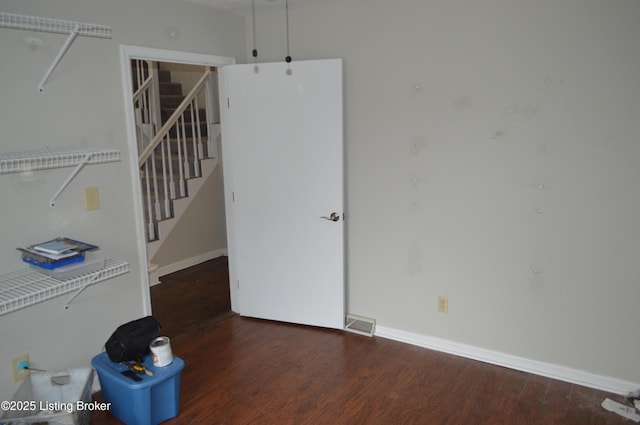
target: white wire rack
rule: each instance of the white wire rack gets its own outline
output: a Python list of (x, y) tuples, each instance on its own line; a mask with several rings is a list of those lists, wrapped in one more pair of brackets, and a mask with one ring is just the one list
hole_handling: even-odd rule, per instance
[(109, 26), (86, 23), (41, 17), (0, 12), (0, 27), (38, 31), (70, 34), (76, 30), (78, 35), (105, 38), (111, 38), (111, 29)]
[(0, 316), (74, 291), (78, 292), (64, 306), (68, 309), (68, 304), (83, 290), (88, 286), (129, 272), (129, 264), (120, 260), (106, 259), (104, 268), (96, 271), (65, 280), (59, 280), (39, 272), (32, 267), (5, 274), (0, 276)]
[(76, 166), (83, 163), (92, 164), (115, 162), (120, 160), (120, 151), (111, 149), (87, 148), (62, 148), (58, 149), (46, 149), (24, 152), (17, 152), (0, 154), (0, 174), (31, 171), (38, 170)]
[(26, 15), (22, 15), (0, 12), (0, 27), (27, 30), (68, 34), (67, 39), (59, 52), (49, 67), (37, 88), (38, 92), (42, 94), (45, 90), (45, 85), (52, 73), (67, 51), (77, 36), (84, 36), (104, 38), (111, 38), (111, 29), (109, 26), (85, 23)]
[(27, 172), (37, 170), (75, 166), (76, 167), (50, 200), (50, 206), (54, 207), (59, 196), (85, 165), (90, 164), (95, 164), (118, 161), (120, 160), (120, 154), (119, 150), (88, 148), (65, 148), (61, 149), (46, 149), (35, 151), (0, 154), (0, 174), (20, 172)]

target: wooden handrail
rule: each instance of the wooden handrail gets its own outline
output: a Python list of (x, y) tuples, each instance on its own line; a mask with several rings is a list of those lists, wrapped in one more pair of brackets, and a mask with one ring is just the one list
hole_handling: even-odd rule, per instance
[(141, 86), (137, 89), (133, 95), (133, 99), (134, 103), (138, 100), (141, 95), (152, 85), (153, 81), (153, 77), (151, 75), (146, 78), (146, 79)]
[(147, 146), (143, 150), (139, 155), (139, 166), (141, 167), (145, 162), (178, 120), (205, 84), (211, 71), (207, 70), (196, 84), (186, 96), (182, 103), (180, 105), (169, 118)]

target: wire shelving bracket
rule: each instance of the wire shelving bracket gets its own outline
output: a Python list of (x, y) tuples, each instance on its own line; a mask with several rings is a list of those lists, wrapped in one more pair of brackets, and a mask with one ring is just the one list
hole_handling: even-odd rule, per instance
[(109, 26), (63, 20), (41, 17), (0, 12), (0, 27), (18, 29), (47, 32), (70, 34), (56, 57), (46, 72), (38, 87), (38, 93), (44, 93), (44, 87), (51, 74), (77, 36), (85, 36), (101, 38), (111, 38), (111, 29)]
[(70, 167), (75, 166), (75, 168), (60, 188), (52, 197), (50, 201), (50, 206), (54, 207), (58, 197), (86, 164), (96, 164), (120, 161), (120, 153), (118, 150), (97, 148), (62, 148), (60, 149), (45, 149), (33, 151), (0, 154), (0, 174), (20, 172), (29, 172), (37, 170)]
[(129, 272), (129, 263), (119, 260), (108, 258), (105, 262), (105, 267), (99, 270), (64, 280), (60, 280), (39, 272), (33, 267), (27, 268), (4, 274), (0, 274), (0, 316), (75, 291), (74, 295), (64, 303), (64, 309), (68, 310), (72, 302), (89, 286), (124, 274)]

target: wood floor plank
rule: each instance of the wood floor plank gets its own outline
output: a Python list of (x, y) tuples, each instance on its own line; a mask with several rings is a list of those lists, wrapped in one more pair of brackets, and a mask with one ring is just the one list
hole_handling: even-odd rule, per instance
[(551, 381), (544, 394), (539, 396), (539, 401), (537, 410), (534, 418), (541, 424), (552, 424), (565, 423), (569, 420), (578, 421), (577, 423), (583, 423), (578, 411), (569, 412), (569, 408), (572, 392), (575, 386), (572, 384), (560, 381)]
[(460, 415), (475, 423), (491, 423), (498, 424), (511, 423), (514, 409), (515, 411), (527, 381), (527, 374), (509, 369), (500, 367), (486, 368), (484, 364), (475, 362), (473, 374), (475, 378), (472, 385), (468, 389), (468, 393)]
[(200, 332), (214, 320), (228, 315), (231, 309), (227, 257), (223, 256), (165, 276), (160, 277), (161, 284), (155, 285), (150, 288), (153, 315), (159, 320), (164, 335), (169, 336), (172, 340)]
[[(172, 306), (162, 318), (172, 330), (172, 351), (186, 362), (182, 374), (180, 414), (163, 425), (192, 424), (223, 425), (314, 425), (465, 424), (553, 425), (626, 424), (631, 422), (599, 407), (605, 396), (624, 403), (624, 397), (551, 379), (413, 346), (377, 337), (368, 337), (346, 332), (238, 317), (223, 307), (188, 301), (182, 306), (174, 300), (180, 296), (180, 287), (191, 283), (209, 281), (224, 281), (226, 264), (210, 264), (184, 274), (178, 273), (160, 285), (166, 287), (155, 292), (154, 307), (164, 302)], [(91, 418), (92, 425), (116, 425), (121, 423), (107, 412), (93, 412)], [(184, 291), (186, 301), (192, 296), (207, 297), (197, 291)], [(219, 315), (210, 316), (212, 311), (221, 311)]]

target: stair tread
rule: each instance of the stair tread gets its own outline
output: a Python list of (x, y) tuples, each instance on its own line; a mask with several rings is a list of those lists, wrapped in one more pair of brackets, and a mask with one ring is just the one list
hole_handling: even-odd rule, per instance
[(160, 82), (159, 84), (160, 96), (173, 95), (183, 95), (182, 90), (182, 84), (173, 82)]
[(158, 71), (159, 81), (162, 82), (171, 82), (171, 75), (170, 71), (166, 70), (160, 70)]

